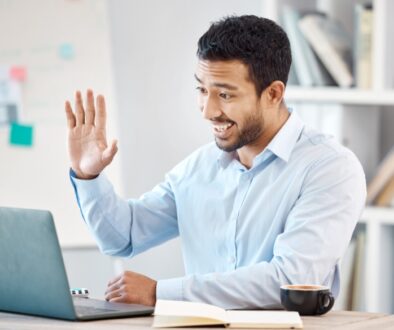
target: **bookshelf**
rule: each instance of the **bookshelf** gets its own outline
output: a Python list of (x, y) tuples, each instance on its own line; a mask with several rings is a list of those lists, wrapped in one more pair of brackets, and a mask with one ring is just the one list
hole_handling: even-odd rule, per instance
[[(290, 85), (286, 89), (285, 99), (288, 105), (297, 108), (306, 105), (317, 113), (330, 105), (340, 107), (347, 117), (346, 123), (339, 123), (343, 136), (347, 134), (349, 122), (355, 122), (353, 130), (357, 127), (356, 139), (358, 143), (354, 149), (352, 145), (348, 145), (359, 157), (366, 169), (368, 179), (368, 171), (372, 173), (390, 147), (394, 145), (394, 135), (391, 131), (394, 124), (394, 64), (392, 60), (394, 53), (394, 43), (391, 38), (394, 33), (394, 22), (390, 16), (394, 11), (394, 0), (372, 0), (368, 1), (356, 0), (343, 1), (339, 0), (305, 0), (301, 1), (283, 0), (262, 0), (262, 16), (270, 18), (282, 25), (283, 10), (284, 6), (289, 6), (301, 12), (321, 11), (341, 22), (347, 32), (354, 37), (355, 33), (354, 14), (356, 5), (370, 3), (373, 8), (372, 38), (371, 49), (371, 86), (366, 89), (352, 87), (344, 88), (333, 86), (318, 87)], [(364, 209), (357, 228), (365, 233), (364, 255), (361, 278), (361, 292), (356, 296), (362, 300), (360, 310), (375, 312), (394, 313), (394, 209), (369, 206)], [(357, 153), (361, 150), (367, 157), (362, 158)], [(360, 116), (364, 116), (364, 122), (359, 122)]]
[(286, 91), (285, 97), (286, 101), (290, 102), (331, 103), (338, 103), (346, 105), (358, 105), (365, 106), (363, 105), (380, 106), (390, 106), (394, 105), (394, 90), (385, 90), (381, 91), (367, 90), (363, 90), (352, 88), (344, 89), (336, 87), (312, 87), (310, 88), (294, 86), (289, 86)]

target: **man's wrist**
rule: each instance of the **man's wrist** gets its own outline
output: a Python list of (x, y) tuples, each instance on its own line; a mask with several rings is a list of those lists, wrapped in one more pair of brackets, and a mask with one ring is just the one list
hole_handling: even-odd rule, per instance
[(153, 281), (152, 299), (152, 301), (151, 306), (155, 306), (157, 299), (157, 293), (156, 295), (157, 287), (157, 281)]
[(81, 180), (91, 180), (96, 178), (100, 175), (86, 175), (81, 172), (82, 171), (76, 170), (71, 167), (71, 173), (74, 178)]

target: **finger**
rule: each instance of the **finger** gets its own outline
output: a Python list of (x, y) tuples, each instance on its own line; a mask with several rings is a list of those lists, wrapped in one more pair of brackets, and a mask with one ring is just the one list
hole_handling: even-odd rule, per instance
[(84, 124), (84, 119), (85, 115), (84, 114), (84, 110), (82, 100), (81, 92), (79, 91), (77, 91), (75, 95), (75, 101), (76, 119), (76, 125), (79, 126)]
[(118, 298), (122, 297), (123, 293), (124, 293), (123, 290), (119, 289), (115, 290), (114, 290), (106, 293), (105, 298), (105, 300), (110, 301), (111, 299)]
[(105, 294), (112, 293), (110, 292), (116, 291), (122, 288), (123, 288), (124, 285), (119, 282), (121, 281), (119, 281), (113, 284), (108, 286), (106, 290)]
[(126, 303), (129, 302), (127, 298), (123, 296), (118, 297), (109, 299), (106, 299), (110, 302)]
[(98, 95), (96, 99), (96, 108), (97, 110), (95, 119), (95, 123), (97, 128), (105, 129), (106, 123), (106, 111), (105, 100), (104, 96), (100, 95)]
[(86, 95), (87, 101), (86, 106), (85, 119), (85, 123), (89, 125), (94, 125), (95, 111), (94, 102), (94, 98), (93, 91), (89, 89), (88, 88)]
[(69, 101), (66, 101), (65, 104), (65, 110), (67, 119), (68, 127), (71, 129), (75, 127), (76, 123), (76, 119), (71, 107), (71, 105)]
[(129, 294), (125, 292), (122, 292), (118, 293), (113, 295), (115, 296), (106, 298), (106, 300), (110, 302), (127, 303), (136, 303), (140, 304), (142, 303), (140, 297), (134, 294)]
[(127, 296), (121, 295), (123, 296), (115, 297), (107, 300), (110, 302), (121, 303), (131, 303), (131, 302), (128, 298)]
[(121, 279), (122, 275), (119, 275), (117, 276), (108, 282), (107, 286), (109, 287), (117, 282)]
[(103, 153), (102, 160), (105, 165), (107, 165), (112, 162), (113, 159), (118, 150), (117, 144), (117, 140), (113, 140), (111, 144), (105, 149)]

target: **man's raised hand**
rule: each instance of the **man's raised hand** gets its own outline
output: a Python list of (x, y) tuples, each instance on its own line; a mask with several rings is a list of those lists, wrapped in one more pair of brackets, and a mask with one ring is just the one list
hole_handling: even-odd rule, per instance
[(71, 167), (79, 179), (92, 179), (99, 175), (107, 165), (111, 163), (117, 151), (117, 141), (113, 140), (108, 146), (106, 135), (106, 115), (105, 100), (102, 95), (98, 95), (95, 103), (93, 92), (89, 89), (86, 94), (86, 102), (84, 106), (80, 90), (75, 93), (75, 99), (74, 112), (69, 101), (65, 101), (65, 108), (68, 126), (68, 144)]

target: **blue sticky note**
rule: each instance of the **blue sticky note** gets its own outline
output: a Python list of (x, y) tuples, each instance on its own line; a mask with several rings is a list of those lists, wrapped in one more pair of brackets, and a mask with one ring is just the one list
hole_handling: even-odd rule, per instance
[(62, 59), (69, 60), (73, 59), (75, 57), (75, 53), (73, 45), (68, 43), (64, 43), (59, 46), (59, 55)]
[(29, 125), (21, 125), (17, 123), (12, 123), (11, 126), (10, 132), (9, 143), (12, 145), (16, 145), (20, 146), (31, 147), (33, 144), (33, 126)]

